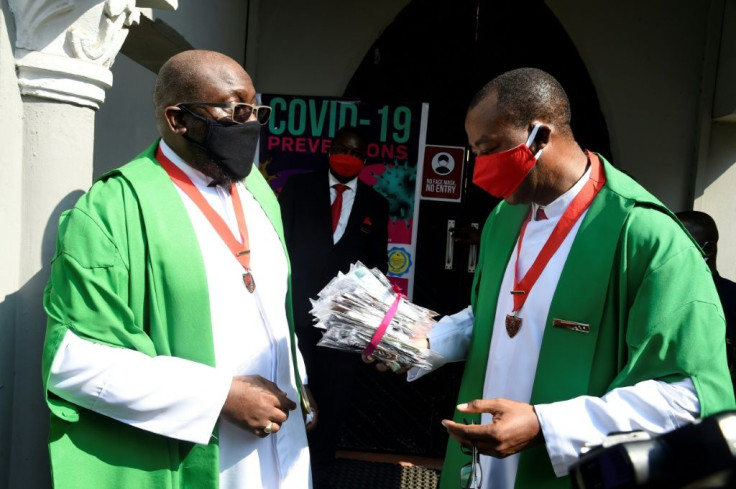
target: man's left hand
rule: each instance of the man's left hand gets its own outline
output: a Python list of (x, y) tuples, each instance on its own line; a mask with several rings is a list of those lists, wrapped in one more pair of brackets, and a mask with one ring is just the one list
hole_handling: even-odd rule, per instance
[(544, 442), (542, 431), (536, 414), (532, 405), (511, 400), (498, 398), (489, 400), (475, 400), (466, 404), (461, 404), (457, 406), (458, 411), (468, 413), (489, 413), (493, 415), (493, 421), (487, 424), (473, 425), (468, 425), (456, 423), (451, 420), (443, 420), (442, 424), (447, 428), (449, 434), (463, 446), (470, 449), (474, 443), (480, 453), (498, 458), (503, 458), (521, 451), (531, 446)]

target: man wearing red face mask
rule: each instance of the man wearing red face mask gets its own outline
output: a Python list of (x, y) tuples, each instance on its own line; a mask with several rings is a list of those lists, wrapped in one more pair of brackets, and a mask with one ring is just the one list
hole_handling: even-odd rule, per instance
[(472, 99), (464, 125), (476, 159), (473, 183), (503, 200), (493, 211), (484, 225), (470, 308), (442, 319), (429, 335), (429, 346), (443, 355), (446, 361), (467, 360), (454, 420), (442, 420), (451, 437), (441, 479), (441, 488), (473, 487), (497, 489), (571, 487), (566, 474), (585, 443), (599, 443), (610, 432), (643, 430), (656, 435), (735, 405), (726, 363), (724, 317), (713, 282), (697, 246), (671, 212), (652, 195), (597, 154), (581, 149), (571, 134), (569, 100), (557, 80), (541, 70), (527, 68), (506, 72), (490, 82)]
[(309, 298), (316, 298), (319, 291), (340, 271), (346, 272), (352, 263), (359, 260), (369, 267), (376, 267), (385, 273), (387, 269), (388, 221), (388, 201), (358, 177), (366, 161), (366, 140), (355, 127), (344, 127), (335, 134), (328, 157), (329, 168), (289, 178), (279, 195), (287, 247), (291, 259), (294, 314), (299, 345), (306, 363), (309, 387), (319, 406), (319, 420), (316, 427), (309, 435), (309, 443), (315, 489), (328, 488), (341, 423), (345, 417), (356, 367), (360, 362), (360, 358), (352, 354), (316, 346), (321, 336), (321, 331), (313, 327)]

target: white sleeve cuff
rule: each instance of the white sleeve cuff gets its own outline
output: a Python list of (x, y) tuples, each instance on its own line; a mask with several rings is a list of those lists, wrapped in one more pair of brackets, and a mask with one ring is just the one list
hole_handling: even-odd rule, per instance
[(536, 405), (535, 409), (544, 436), (546, 447), (556, 475), (560, 477), (567, 474), (569, 466), (578, 460), (581, 448), (587, 443), (599, 444), (609, 433), (642, 430), (652, 434), (662, 434), (694, 421), (700, 412), (699, 402), (691, 379), (687, 378), (679, 382), (671, 383), (654, 380), (647, 380), (632, 386), (615, 389), (600, 398), (589, 396), (583, 396), (560, 402)]
[(442, 357), (432, 362), (431, 370), (415, 368), (410, 369), (407, 374), (407, 382), (416, 380), (448, 363), (465, 360), (472, 333), (474, 318), (472, 307), (468, 307), (455, 314), (443, 317), (428, 333), (429, 344), (431, 350), (437, 353)]
[(164, 356), (150, 357), (138, 351), (98, 344), (79, 337), (71, 331), (67, 331), (52, 364), (48, 385), (50, 391), (70, 402), (138, 428), (169, 437), (202, 444), (208, 443), (230, 389), (233, 377), (206, 365), (175, 357)]

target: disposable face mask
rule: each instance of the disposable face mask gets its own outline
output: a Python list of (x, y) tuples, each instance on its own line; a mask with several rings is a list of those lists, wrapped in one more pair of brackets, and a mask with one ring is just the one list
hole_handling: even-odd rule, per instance
[(536, 163), (542, 152), (540, 149), (535, 156), (528, 147), (534, 140), (540, 124), (535, 124), (526, 142), (512, 149), (492, 154), (477, 156), (472, 182), (493, 196), (506, 199), (514, 193)]
[(336, 175), (348, 178), (352, 178), (358, 175), (364, 166), (364, 161), (354, 156), (347, 154), (331, 154), (329, 157), (329, 166)]

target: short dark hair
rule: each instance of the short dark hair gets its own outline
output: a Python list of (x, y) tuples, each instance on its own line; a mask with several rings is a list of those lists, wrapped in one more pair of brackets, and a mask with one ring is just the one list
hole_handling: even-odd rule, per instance
[(517, 127), (527, 127), (534, 119), (541, 119), (554, 124), (563, 132), (570, 132), (570, 126), (571, 114), (569, 100), (566, 93), (559, 82), (551, 74), (536, 68), (520, 68), (503, 73), (492, 80), (476, 93), (468, 109), (472, 109), (492, 94), (496, 94), (498, 110), (509, 123)]
[(692, 235), (699, 234), (703, 241), (712, 241), (717, 242), (719, 239), (719, 232), (716, 224), (713, 218), (708, 214), (704, 212), (692, 210), (687, 210), (676, 213), (677, 217), (685, 226)]
[(333, 140), (337, 139), (345, 135), (349, 134), (355, 136), (358, 140), (363, 148), (367, 148), (367, 140), (359, 128), (355, 126), (348, 125), (340, 128), (335, 134)]

